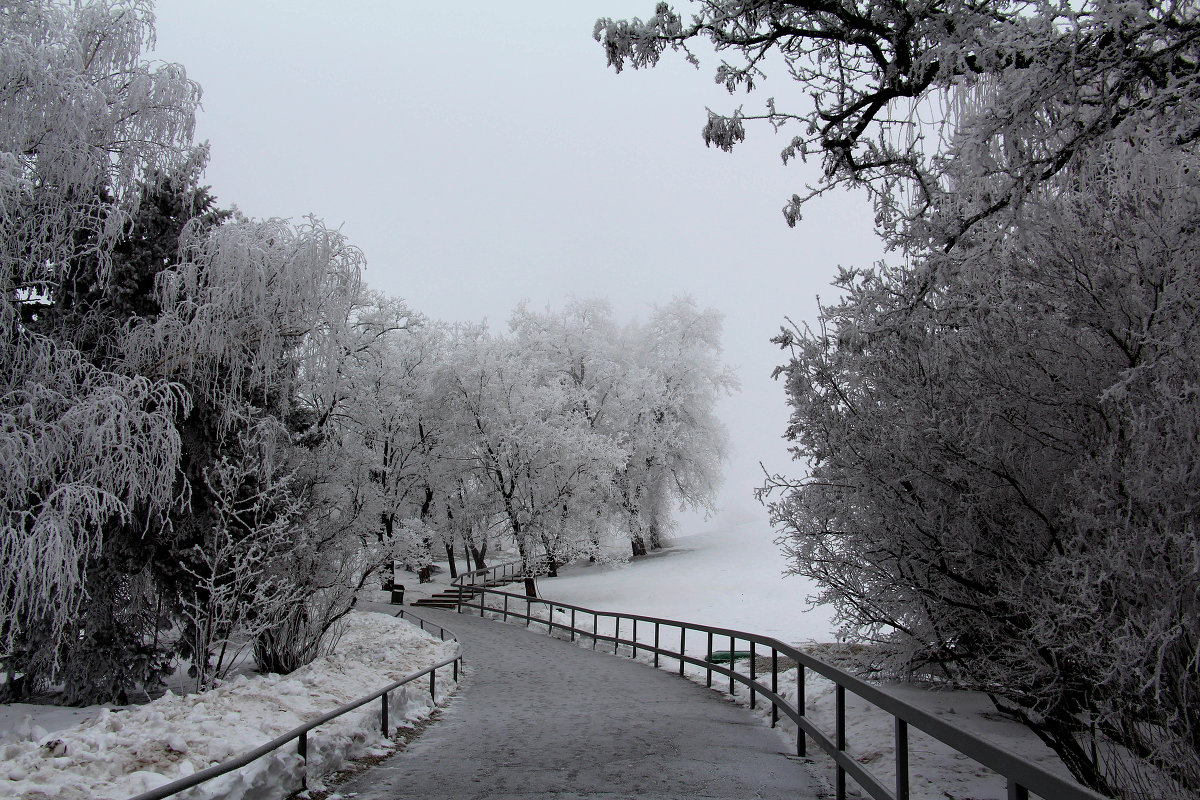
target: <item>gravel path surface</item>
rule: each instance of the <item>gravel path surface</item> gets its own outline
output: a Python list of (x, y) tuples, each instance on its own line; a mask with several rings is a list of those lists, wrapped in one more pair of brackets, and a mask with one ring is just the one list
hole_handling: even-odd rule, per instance
[(597, 653), (509, 624), (423, 608), (416, 610), (422, 617), (453, 630), (463, 643), (467, 672), (461, 688), (436, 723), (404, 751), (338, 788), (340, 795), (357, 800), (398, 800), (402, 798), (524, 800), (528, 798), (733, 798), (782, 797), (809, 800), (817, 796), (804, 762), (784, 753), (782, 739), (714, 691), (627, 659)]

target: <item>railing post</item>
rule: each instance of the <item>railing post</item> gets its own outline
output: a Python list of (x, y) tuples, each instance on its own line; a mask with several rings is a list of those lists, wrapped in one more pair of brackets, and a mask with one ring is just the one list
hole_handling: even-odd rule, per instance
[(686, 628), (681, 625), (680, 628), (679, 671), (679, 675), (683, 677), (685, 663), (684, 659), (685, 645), (685, 636)]
[(381, 731), (383, 736), (387, 739), (389, 732), (389, 693), (385, 692), (381, 697)]
[(531, 619), (531, 600), (526, 596), (526, 604), (525, 627), (528, 628), (530, 627)]
[(597, 650), (598, 632), (598, 613), (594, 611), (592, 612), (593, 620), (593, 634), (592, 638), (593, 644), (593, 650)]
[(735, 680), (732, 674), (736, 671), (735, 668), (736, 661), (735, 638), (730, 635), (730, 650), (729, 667), (730, 671), (729, 682), (729, 692), (731, 696), (735, 696)]
[(459, 679), (459, 667), (460, 659), (456, 659), (453, 663), (453, 680), (457, 683)]
[(306, 791), (308, 787), (307, 780), (307, 755), (308, 751), (307, 732), (306, 730), (299, 735), (297, 750), (298, 754), (302, 761), (301, 766), (301, 787), (302, 791)]
[[(805, 717), (806, 711), (805, 686), (805, 666), (802, 664), (797, 664), (797, 678), (796, 709), (798, 714), (801, 718)], [(796, 748), (798, 756), (802, 757), (806, 756), (806, 745), (805, 732), (801, 726), (797, 724), (797, 743)]]
[(436, 669), (430, 671), (429, 675), (430, 677), (430, 693), (432, 702), (436, 707)]
[(756, 680), (756, 644), (753, 640), (749, 642), (750, 650), (750, 662), (749, 673), (751, 681), (750, 696), (750, 707), (753, 711), (756, 707), (756, 692), (753, 687)]
[(1007, 782), (1007, 792), (1008, 800), (1029, 800), (1029, 790), (1018, 784), (1013, 779), (1009, 778)]
[[(774, 695), (778, 695), (778, 652), (776, 648), (772, 647), (772, 675), (771, 688)], [(778, 722), (778, 703), (773, 698), (772, 705), (771, 728), (776, 727)]]
[(633, 647), (632, 658), (636, 659), (638, 648), (637, 623), (638, 621), (636, 617), (632, 621), (632, 634), (631, 638), (633, 642)]
[(654, 631), (654, 656), (653, 661), (655, 668), (659, 668), (659, 657), (660, 635), (660, 623), (655, 622)]
[(509, 599), (507, 595), (504, 595), (503, 610), (503, 619), (506, 623), (508, 614), (508, 601)]
[[(836, 687), (835, 738), (836, 749), (840, 752), (844, 752), (846, 748), (845, 687), (839, 683)], [(838, 763), (836, 769), (836, 800), (846, 800), (846, 774), (844, 768)]]
[(906, 721), (896, 717), (895, 723), (896, 800), (909, 800), (910, 795), (909, 778), (908, 725)]
[(572, 607), (571, 612), (571, 626), (570, 641), (573, 642), (575, 641), (576, 629), (576, 609)]
[(712, 670), (713, 638), (713, 634), (710, 630), (707, 635), (707, 648), (708, 654), (706, 659), (707, 669), (706, 686), (711, 688), (712, 684), (713, 671)]

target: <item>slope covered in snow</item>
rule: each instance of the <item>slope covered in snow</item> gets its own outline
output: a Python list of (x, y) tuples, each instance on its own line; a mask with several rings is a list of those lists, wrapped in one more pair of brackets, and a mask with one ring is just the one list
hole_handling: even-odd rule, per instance
[[(310, 720), (452, 655), (456, 644), (437, 640), (409, 623), (384, 614), (356, 613), (347, 616), (346, 628), (334, 652), (289, 675), (239, 676), (203, 694), (186, 696), (168, 694), (148, 704), (119, 710), (102, 709), (92, 718), (51, 734), (37, 728), (52, 719), (24, 720), (0, 742), (0, 796), (28, 800), (126, 799), (258, 747)], [(317, 776), (338, 768), (346, 759), (386, 750), (389, 744), (380, 734), (380, 703), (375, 701), (317, 728), (309, 734), (309, 776)], [(243, 768), (180, 795), (187, 798), (277, 798), (298, 787), (300, 760), (292, 743)], [(390, 717), (393, 726), (427, 716), (431, 709), (427, 680), (420, 680), (391, 694)], [(437, 685), (440, 694), (453, 689), (449, 668)]]
[(816, 590), (812, 583), (802, 578), (784, 575), (785, 563), (775, 542), (776, 535), (763, 517), (732, 524), (716, 524), (704, 530), (685, 530), (664, 549), (621, 565), (586, 565), (567, 567), (558, 578), (539, 578), (539, 590), (548, 598), (601, 610), (629, 612), (756, 632), (789, 642), (830, 641), (835, 633), (830, 609), (811, 606), (807, 598)]

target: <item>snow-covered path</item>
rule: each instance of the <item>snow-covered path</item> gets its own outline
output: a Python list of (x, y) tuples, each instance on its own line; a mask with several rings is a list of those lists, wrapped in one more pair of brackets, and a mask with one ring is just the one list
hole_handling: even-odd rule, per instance
[(462, 643), (469, 673), (437, 725), (433, 726), (404, 751), (339, 788), (340, 794), (360, 800), (397, 800), (401, 798), (435, 798), (515, 800), (529, 798), (728, 798), (785, 797), (807, 800), (817, 797), (804, 762), (781, 752), (782, 739), (743, 710), (701, 686), (629, 660), (593, 652), (510, 624), (421, 608), (421, 615), (454, 631)]

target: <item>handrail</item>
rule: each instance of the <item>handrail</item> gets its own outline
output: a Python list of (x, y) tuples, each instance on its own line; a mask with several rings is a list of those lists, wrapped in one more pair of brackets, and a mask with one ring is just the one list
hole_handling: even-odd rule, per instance
[[(508, 579), (514, 581), (524, 578), (526, 571), (522, 560), (517, 560), (474, 570), (461, 574), (451, 582), (453, 586), (464, 587), (469, 577), (471, 586), (475, 586), (479, 582), (485, 585), (491, 581)], [(539, 575), (538, 569), (545, 566), (540, 559), (534, 566), (533, 572)]]
[[(515, 594), (477, 586), (476, 598), (460, 599), (459, 611), (479, 609), (481, 618), (488, 613), (524, 620), (527, 627), (536, 622), (545, 625), (548, 634), (557, 629), (570, 633), (571, 641), (591, 639), (594, 650), (600, 641), (612, 643), (616, 655), (622, 646), (632, 649), (633, 658), (641, 650), (652, 653), (657, 668), (662, 655), (677, 661), (680, 676), (688, 663), (707, 671), (707, 686), (712, 686), (714, 672), (729, 678), (729, 693), (733, 695), (735, 681), (750, 689), (750, 708), (755, 708), (758, 693), (772, 704), (771, 724), (774, 728), (781, 712), (797, 725), (796, 754), (806, 756), (806, 734), (835, 761), (837, 799), (845, 800), (847, 775), (852, 778), (876, 800), (909, 800), (908, 726), (912, 725), (1007, 779), (1008, 800), (1028, 800), (1030, 793), (1055, 800), (1107, 800), (1103, 795), (1047, 770), (968, 731), (948, 723), (890, 693), (772, 637), (732, 629), (635, 614), (598, 611), (548, 599)], [(892, 715), (895, 721), (895, 755), (896, 779), (894, 793), (846, 752), (846, 713), (845, 694), (847, 690)], [(804, 697), (806, 668), (826, 677), (835, 684), (835, 729), (832, 738), (806, 719)], [(713, 654), (714, 637), (728, 638), (731, 657), (728, 667), (687, 655), (688, 632), (707, 636), (707, 655)], [(780, 696), (778, 660), (781, 653), (798, 664), (795, 706)], [(769, 687), (756, 677), (756, 645), (770, 649), (772, 667)], [(734, 655), (740, 640), (750, 649), (749, 675), (736, 671)], [(678, 629), (678, 650), (671, 649), (662, 639), (662, 627)], [(637, 639), (638, 623), (653, 625), (653, 645)], [(600, 632), (600, 618), (614, 620), (613, 635)], [(570, 624), (554, 620), (554, 611), (570, 612)], [(580, 612), (591, 617), (590, 630), (577, 624)], [(547, 607), (545, 618), (532, 615), (534, 603)], [(633, 626), (629, 638), (622, 638), (621, 623), (627, 621)], [(502, 605), (488, 606), (487, 596), (503, 597)], [(520, 601), (525, 602), (525, 614), (519, 613)], [(510, 601), (516, 601), (517, 609), (510, 610)]]
[[(429, 690), (436, 707), (436, 671), (453, 663), (453, 679), (457, 682), (462, 664), (462, 648), (460, 643), (455, 654), (431, 666), (410, 674), (367, 696), (343, 705), (313, 720), (307, 722), (244, 754), (135, 796), (129, 800), (160, 800), (241, 768), (294, 740), (298, 741), (297, 751), (303, 762), (301, 769), (301, 787), (307, 789), (307, 735), (310, 730), (381, 697), (381, 729), (386, 738), (389, 734), (389, 692), (426, 675), (430, 677)], [(437, 629), (441, 640), (446, 641), (448, 634), (451, 641), (458, 642), (457, 637), (447, 630), (400, 608), (394, 616), (403, 618), (409, 616), (418, 621), (422, 630), (428, 625)]]

